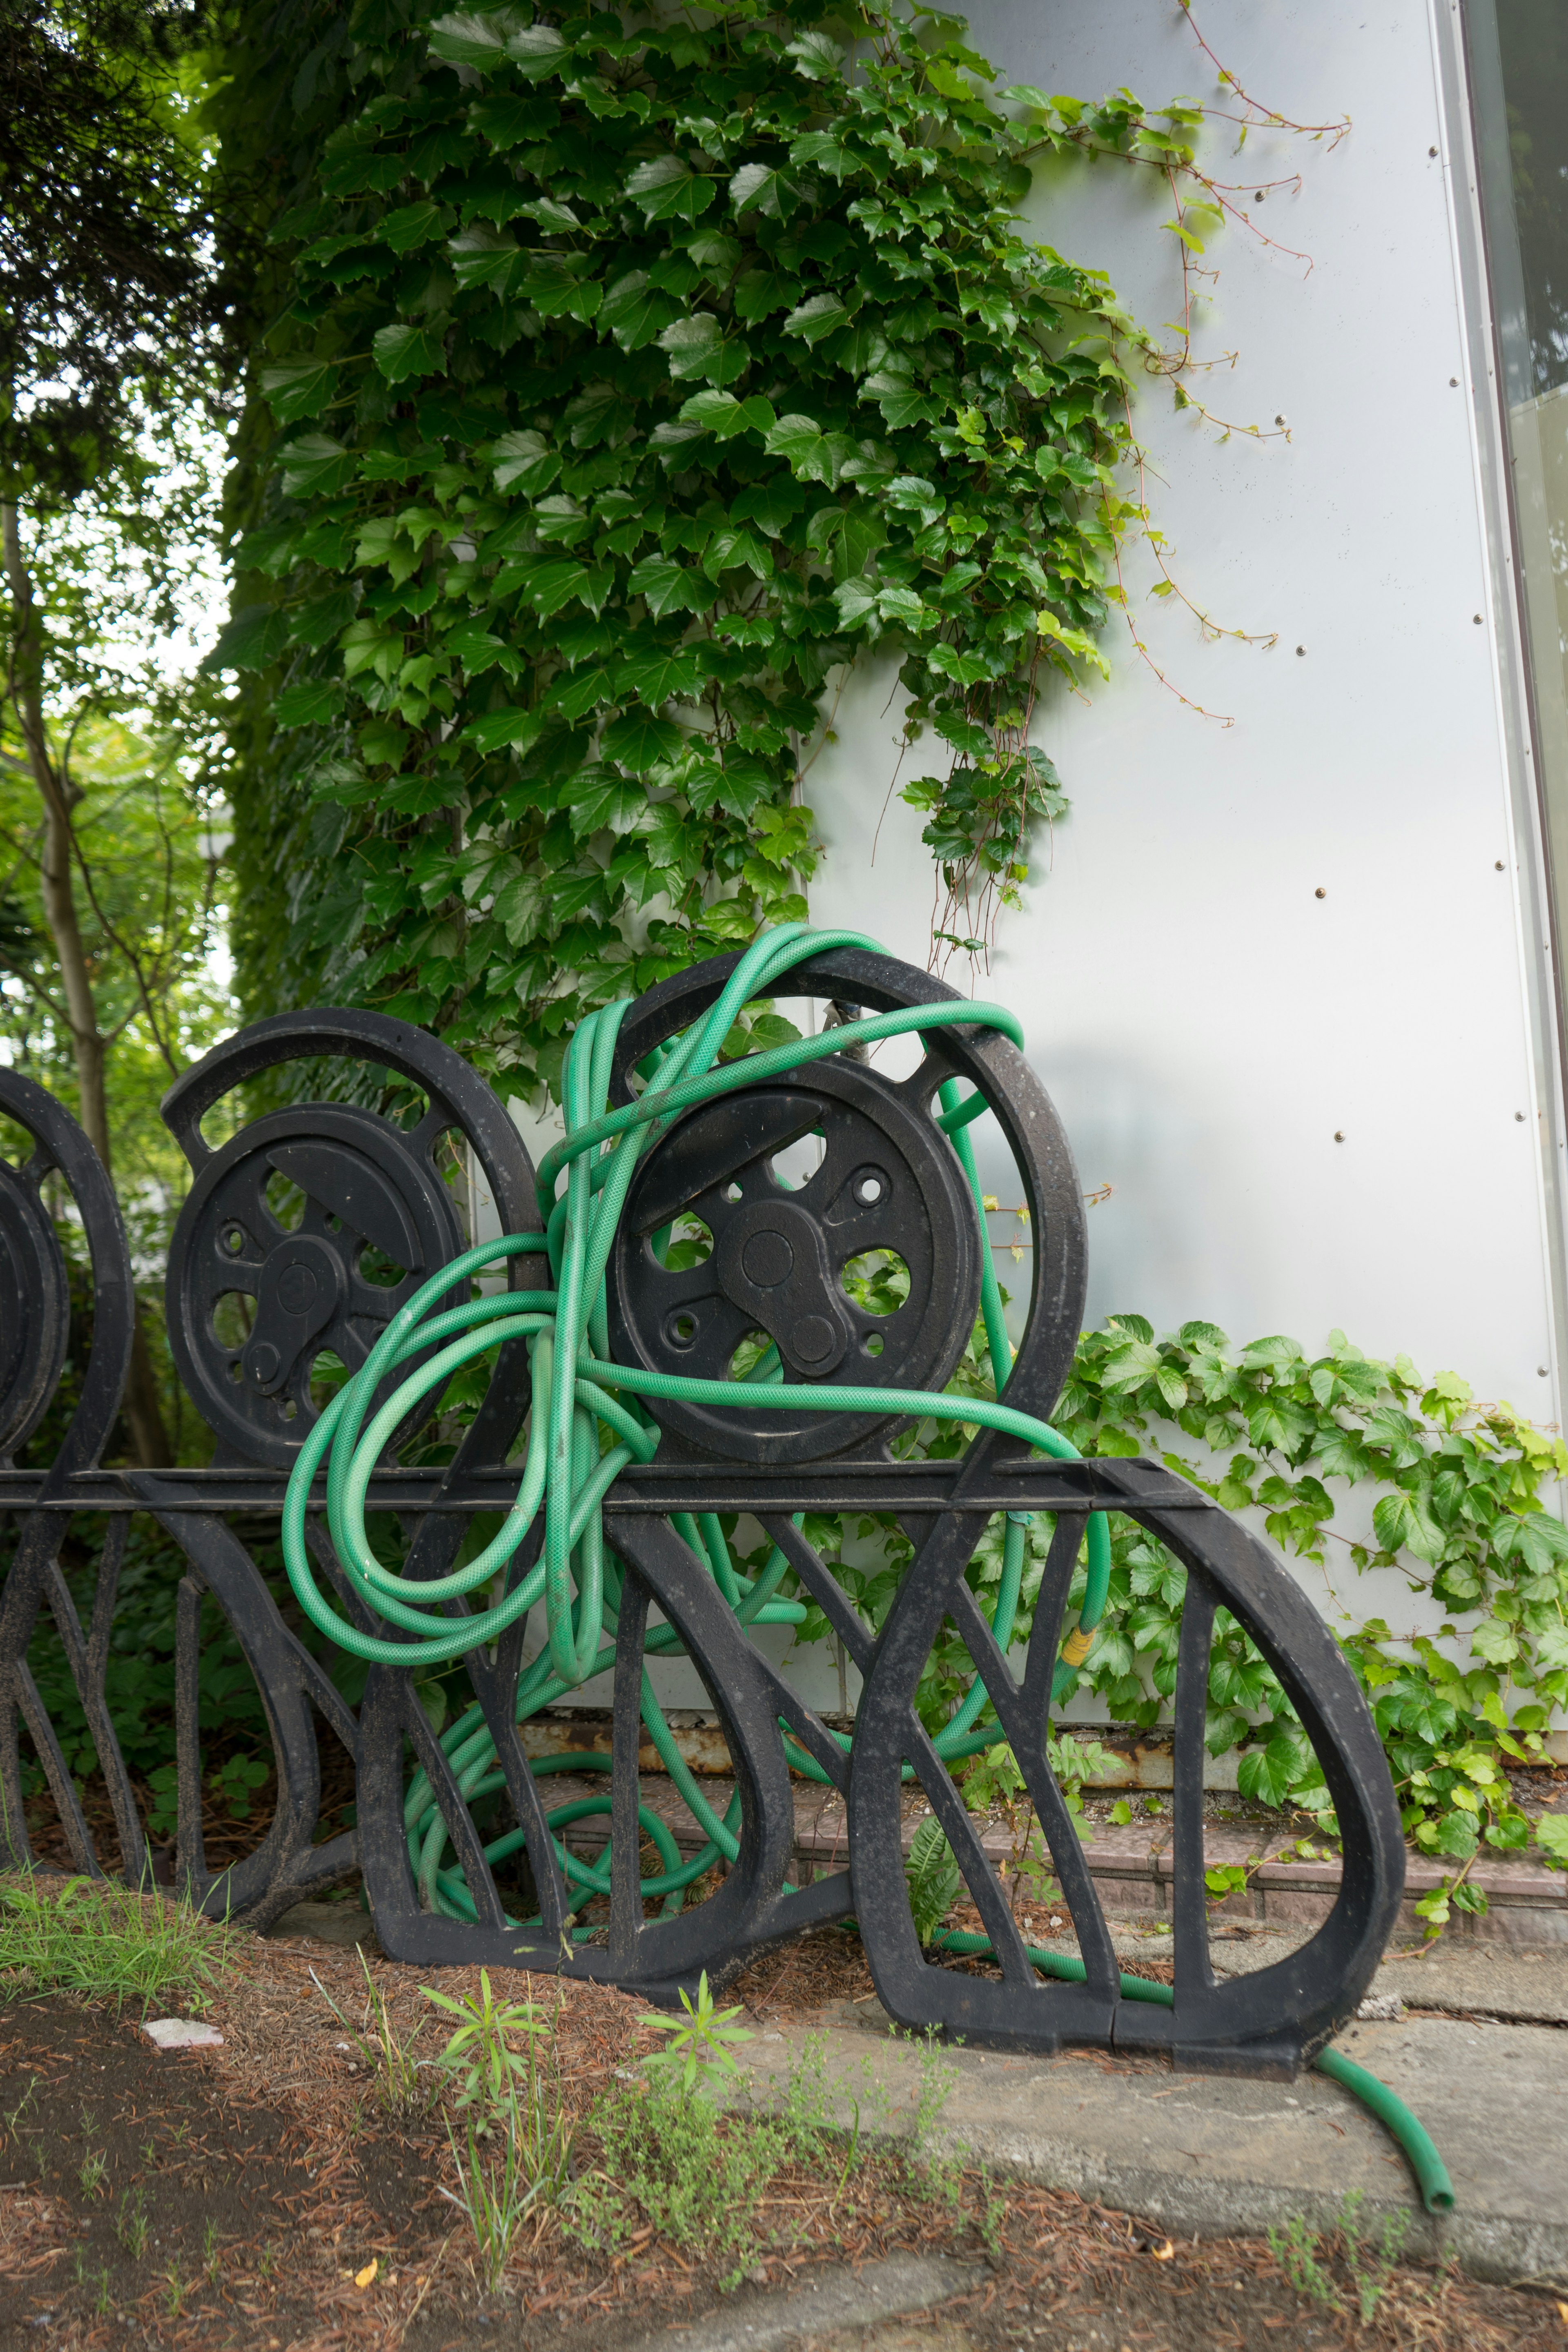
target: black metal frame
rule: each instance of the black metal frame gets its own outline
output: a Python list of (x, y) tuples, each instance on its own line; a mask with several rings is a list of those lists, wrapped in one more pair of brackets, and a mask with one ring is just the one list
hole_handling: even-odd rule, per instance
[[(958, 1462), (894, 1460), (895, 1418), (717, 1416), (666, 1408), (658, 1458), (623, 1474), (605, 1501), (609, 1539), (626, 1573), (616, 1651), (609, 1917), (593, 1942), (571, 1942), (573, 1903), (512, 1715), (527, 1628), (464, 1657), (526, 1845), (540, 1915), (532, 1929), (509, 1921), (469, 1814), (405, 1670), (373, 1667), (356, 1712), (290, 1630), (230, 1518), (276, 1513), (310, 1416), (310, 1363), (328, 1345), (353, 1370), (395, 1307), (459, 1246), (435, 1154), (456, 1133), (479, 1162), (504, 1230), (540, 1231), (531, 1167), (512, 1123), (489, 1087), (447, 1046), (384, 1015), (329, 1008), (255, 1024), (186, 1073), (163, 1105), (194, 1177), (170, 1252), (166, 1290), (175, 1360), (218, 1443), (205, 1471), (100, 1468), (129, 1364), (133, 1296), (124, 1234), (109, 1181), (79, 1128), (40, 1087), (0, 1069), (0, 1111), (36, 1139), (24, 1168), (0, 1163), (0, 1523), (16, 1522), (0, 1608), (0, 1859), (26, 1864), (18, 1737), (25, 1724), (82, 1872), (100, 1865), (26, 1660), (41, 1609), (53, 1614), (104, 1766), (128, 1882), (144, 1877), (148, 1850), (104, 1698), (105, 1663), (130, 1514), (148, 1512), (186, 1556), (177, 1612), (178, 1880), (195, 1904), (260, 1926), (357, 1865), (384, 1949), (402, 1960), (559, 1969), (671, 2000), (705, 1969), (715, 1983), (810, 1925), (854, 1915), (889, 2012), (984, 2046), (1048, 2051), (1067, 2042), (1167, 2050), (1182, 2064), (1268, 2074), (1293, 2072), (1351, 2015), (1374, 1969), (1403, 1892), (1404, 1849), (1386, 1766), (1361, 1692), (1330, 1634), (1275, 1553), (1192, 1486), (1149, 1461), (1044, 1462), (984, 1432)], [(611, 1273), (611, 1323), (621, 1360), (672, 1364), (668, 1298), (696, 1299), (721, 1356), (749, 1320), (773, 1331), (795, 1378), (816, 1347), (835, 1376), (879, 1381), (867, 1319), (827, 1294), (831, 1255), (898, 1242), (918, 1281), (889, 1362), (906, 1388), (944, 1381), (973, 1314), (979, 1256), (961, 1171), (931, 1114), (937, 1087), (957, 1076), (982, 1091), (1020, 1171), (1035, 1243), (1030, 1314), (1005, 1399), (1048, 1417), (1081, 1323), (1087, 1250), (1079, 1187), (1065, 1134), (1027, 1062), (997, 1033), (964, 1024), (931, 1034), (918, 1071), (900, 1086), (838, 1056), (675, 1122), (644, 1162)], [(1047, 1754), (1051, 1680), (1085, 1517), (1095, 1507), (1121, 1511), (1163, 1540), (1189, 1570), (1175, 1704), (1174, 2007), (1123, 2001), (1105, 1918)], [(1279, 1675), (1321, 1760), (1344, 1838), (1343, 1885), (1325, 1926), (1286, 1964), (1218, 1983), (1209, 1964), (1203, 1877), (1202, 1769), (1207, 1654), (1217, 1606), (1239, 1619)], [(727, 1738), (742, 1810), (738, 1854), (709, 1897), (671, 1918), (645, 1918), (637, 1884), (637, 1698), (648, 1605), (678, 1627)], [(1044, 1983), (1031, 1966), (955, 1784), (913, 1709), (920, 1674), (945, 1619), (966, 1643), (1017, 1758), (1079, 1939), (1087, 1981)], [(852, 1758), (755, 1647), (670, 1521), (678, 1512), (750, 1512), (823, 1610), (863, 1680)], [(278, 1809), (256, 1853), (216, 1875), (202, 1853), (196, 1664), (205, 1594), (232, 1625), (260, 1692), (278, 1765)], [(473, 1515), (510, 1504), (518, 1475), (505, 1467), (529, 1405), (526, 1354), (504, 1348), (483, 1406), (446, 1468), (380, 1467), (367, 1499), (403, 1525), (411, 1580), (446, 1574)], [(909, 1910), (900, 1852), (906, 1764), (942, 1825), (994, 1948), (998, 1974), (972, 1973), (921, 1950)], [(283, 1061), (352, 1056), (421, 1090), (428, 1109), (410, 1129), (357, 1106), (308, 1104), (254, 1121), (216, 1151), (199, 1124), (223, 1096)], [(963, 1575), (991, 1517), (1000, 1510), (1053, 1513), (1057, 1523), (1022, 1680), (1001, 1654)], [(791, 1517), (802, 1511), (892, 1514), (917, 1553), (881, 1633), (873, 1639)], [(93, 1265), (94, 1337), (74, 1418), (47, 1470), (13, 1465), (47, 1406), (66, 1352), (64, 1263), (41, 1189), (53, 1171), (71, 1195)], [(473, 1925), (420, 1907), (403, 1828), (408, 1751), (425, 1767), (479, 1915)], [(824, 955), (791, 976), (788, 993), (876, 1011), (952, 1000), (954, 992), (914, 969), (859, 951)], [(848, 1809), (848, 1868), (793, 1888), (794, 1798), (781, 1725), (818, 1764)], [(717, 1000), (734, 957), (684, 971), (642, 998), (622, 1025), (611, 1098), (630, 1100), (633, 1066)], [(687, 1207), (715, 1232), (711, 1273), (664, 1294), (643, 1232)], [(357, 1829), (318, 1844), (318, 1716), (355, 1760)], [(82, 1628), (58, 1560), (76, 1512), (104, 1514), (108, 1529), (90, 1626)], [(762, 1181), (771, 1153), (817, 1123), (827, 1139), (823, 1181), (789, 1200)], [(219, 1340), (213, 1303), (226, 1286), (252, 1296), (257, 1318), (242, 1346)], [(349, 1589), (314, 1509), (312, 1554), (356, 1623), (384, 1634)], [(304, 1191), (305, 1216), (287, 1231), (267, 1202), (269, 1171)], [(845, 1193), (875, 1156), (882, 1223)], [(509, 1261), (515, 1289), (549, 1280), (538, 1255)], [(363, 1278), (364, 1250), (380, 1252), (380, 1287)]]

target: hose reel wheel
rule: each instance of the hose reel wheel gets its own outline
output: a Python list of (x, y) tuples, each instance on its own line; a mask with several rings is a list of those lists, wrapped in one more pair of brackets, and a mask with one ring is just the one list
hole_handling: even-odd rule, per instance
[[(609, 1267), (608, 1306), (613, 1354), (658, 1372), (711, 1380), (732, 1378), (748, 1343), (773, 1342), (786, 1382), (940, 1391), (960, 1360), (978, 1312), (982, 1257), (973, 1208), (958, 1159), (930, 1115), (931, 1069), (900, 1086), (873, 1068), (833, 1057), (804, 1068), (797, 1078), (743, 1088), (688, 1111), (646, 1155), (626, 1202)], [(664, 1428), (720, 1458), (787, 1465), (843, 1452), (892, 1428), (897, 1415), (757, 1412), (649, 1398), (647, 1407)]]
[(0, 1160), (0, 1461), (8, 1458), (24, 1444), (45, 1414), (64, 1363), (68, 1336), (69, 1299), (67, 1268), (53, 1223), (43, 1205), (31, 1171)]
[[(432, 1158), (383, 1118), (358, 1107), (317, 1103), (271, 1114), (247, 1127), (202, 1165), (178, 1223), (170, 1250), (168, 1293), (171, 1344), (181, 1374), (219, 1442), (243, 1457), (284, 1466), (292, 1460), (318, 1412), (310, 1384), (319, 1356), (332, 1355), (352, 1374), (400, 1307), (464, 1245), (457, 1214)], [(401, 1444), (432, 1411), (427, 1399), (394, 1434)], [(405, 1364), (377, 1389), (376, 1406), (407, 1373)], [(461, 1303), (460, 1285), (443, 1306)]]

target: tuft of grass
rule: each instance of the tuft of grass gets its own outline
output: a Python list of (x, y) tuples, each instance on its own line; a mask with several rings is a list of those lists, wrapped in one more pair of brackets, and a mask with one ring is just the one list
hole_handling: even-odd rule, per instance
[(149, 2232), (145, 2197), (142, 2190), (124, 2192), (115, 2226), (120, 2243), (133, 2261), (140, 2261), (145, 2252)]
[(59, 1881), (30, 1870), (0, 1878), (0, 2000), (67, 1993), (87, 1998), (140, 2001), (143, 2010), (170, 1990), (178, 1990), (186, 2008), (200, 2011), (231, 1967), (227, 1925), (205, 1918), (188, 1906), (105, 1882), (79, 1877)]
[(102, 2151), (91, 2151), (84, 2159), (79, 2170), (79, 2184), (84, 2196), (94, 2196), (98, 2192), (106, 2168), (107, 2160)]

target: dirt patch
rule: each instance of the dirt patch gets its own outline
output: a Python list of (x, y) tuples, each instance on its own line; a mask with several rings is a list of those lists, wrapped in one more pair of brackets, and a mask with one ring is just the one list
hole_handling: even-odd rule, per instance
[[(991, 2187), (977, 2174), (921, 2175), (884, 2156), (845, 2165), (838, 2145), (778, 2170), (762, 2195), (745, 2279), (721, 2296), (716, 2265), (666, 2241), (651, 2218), (612, 2252), (575, 2243), (548, 2214), (525, 2231), (503, 2295), (481, 2294), (466, 2223), (442, 2192), (454, 2179), (440, 2110), (400, 2121), (382, 2113), (357, 2051), (324, 1996), (359, 2023), (365, 1983), (353, 1951), (237, 1937), (236, 1972), (209, 2012), (226, 2043), (206, 2053), (159, 2053), (131, 2014), (56, 2000), (10, 2001), (0, 2012), (0, 2346), (237, 2347), (246, 2352), (403, 2351), (612, 2352), (663, 2319), (679, 2326), (721, 2305), (743, 2326), (747, 2304), (828, 2263), (921, 2250), (987, 2262), (983, 2286), (930, 2318), (898, 2323), (910, 2343), (1006, 2352), (1047, 2340), (1055, 2352), (1165, 2352), (1359, 2343), (1453, 2352), (1534, 2352), (1568, 2337), (1554, 2301), (1406, 2269), (1396, 2271), (1370, 2328), (1355, 2318), (1353, 2287), (1331, 2248), (1323, 2258), (1336, 2302), (1300, 2294), (1259, 2242), (1173, 2246), (1158, 2230), (1046, 2190)], [(497, 1999), (540, 1999), (554, 2015), (563, 2103), (581, 2120), (659, 2036), (639, 2022), (643, 2003), (611, 1991), (491, 1970)], [(870, 1989), (860, 1947), (837, 1930), (814, 1935), (751, 1971), (734, 1990), (757, 2018), (809, 2020)], [(419, 1990), (422, 1971), (374, 1963), (395, 2027), (432, 2059), (445, 2037)], [(445, 1971), (444, 1991), (476, 1990), (479, 1971)], [(596, 2161), (595, 2142), (584, 2127), (578, 2162)]]

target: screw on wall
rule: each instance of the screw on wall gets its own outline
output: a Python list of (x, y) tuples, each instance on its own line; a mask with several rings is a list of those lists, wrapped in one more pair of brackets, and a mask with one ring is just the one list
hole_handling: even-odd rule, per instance
[(1526, 1114), (1520, 1112), (1515, 1112), (1514, 1117), (1517, 1123), (1525, 1123)]
[(1500, 859), (1494, 862), (1495, 870), (1500, 873), (1505, 871), (1505, 867), (1504, 861)]
[(1428, 147), (1428, 154), (1429, 158), (1436, 158), (1439, 152), (1437, 147), (1434, 145)]
[(1346, 1139), (1344, 1130), (1336, 1130), (1334, 1134), (1334, 1140), (1339, 1143), (1342, 1143)]
[(1483, 625), (1483, 615), (1479, 613), (1472, 615), (1474, 625)]
[(1299, 645), (1295, 649), (1298, 656), (1304, 656), (1306, 653), (1306, 648), (1304, 645)]
[(1456, 377), (1450, 377), (1449, 382), (1450, 388), (1458, 388), (1459, 382), (1459, 378)]
[(1315, 890), (1314, 894), (1315, 898), (1321, 900), (1325, 898), (1327, 894), (1326, 890), (1323, 887), (1320, 886)]

